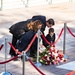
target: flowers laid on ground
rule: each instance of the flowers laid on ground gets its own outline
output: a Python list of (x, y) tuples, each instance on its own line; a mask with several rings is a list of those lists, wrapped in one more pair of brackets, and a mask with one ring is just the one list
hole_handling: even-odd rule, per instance
[(54, 48), (56, 47), (49, 47), (51, 46), (48, 47), (43, 51), (39, 53), (39, 62), (45, 65), (55, 64), (59, 64), (61, 62), (65, 62), (67, 60), (64, 58), (64, 54), (59, 52), (60, 51)]

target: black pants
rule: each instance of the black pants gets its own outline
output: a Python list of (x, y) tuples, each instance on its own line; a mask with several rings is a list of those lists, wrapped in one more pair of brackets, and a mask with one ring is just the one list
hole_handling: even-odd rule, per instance
[(37, 38), (36, 38), (32, 45), (30, 49), (30, 56), (32, 57), (36, 57), (37, 55)]
[[(15, 48), (16, 43), (18, 39), (13, 35), (12, 40), (12, 44)], [(9, 54), (12, 56), (16, 56), (16, 54), (14, 50), (12, 48), (11, 46)]]

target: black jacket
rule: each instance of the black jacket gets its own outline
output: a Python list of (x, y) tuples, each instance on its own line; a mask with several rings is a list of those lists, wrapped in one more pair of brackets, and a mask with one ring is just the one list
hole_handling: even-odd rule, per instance
[(27, 24), (30, 23), (31, 19), (26, 20), (28, 21), (22, 21), (17, 23), (13, 25), (9, 28), (9, 32), (13, 34), (16, 38), (19, 38), (23, 33), (28, 31)]
[(42, 15), (36, 15), (32, 17), (32, 19), (33, 21), (38, 20), (40, 20), (43, 24), (42, 28), (41, 29), (42, 33), (45, 29), (46, 25), (46, 17)]
[[(46, 38), (48, 42), (53, 43), (55, 42), (55, 32), (54, 35), (52, 37), (48, 34), (47, 34)], [(48, 44), (44, 41), (43, 43), (46, 48), (49, 44)]]
[(46, 25), (46, 17), (41, 15), (35, 15), (37, 16), (34, 16), (30, 19), (26, 20), (28, 21), (22, 21), (17, 23), (13, 25), (9, 28), (9, 32), (13, 34), (16, 38), (19, 38), (23, 33), (28, 31), (27, 24), (31, 22), (30, 21), (40, 20), (43, 24), (42, 28), (41, 29), (42, 33), (45, 29)]
[(31, 41), (34, 36), (35, 32), (31, 31), (29, 31), (27, 32), (21, 36), (21, 37), (18, 41), (16, 45), (16, 49), (17, 49), (21, 52), (25, 50), (27, 48)]

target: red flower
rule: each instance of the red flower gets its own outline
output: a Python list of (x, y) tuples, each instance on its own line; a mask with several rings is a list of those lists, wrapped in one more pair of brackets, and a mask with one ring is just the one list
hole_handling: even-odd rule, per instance
[(63, 58), (64, 56), (64, 54), (58, 54), (59, 58)]
[(50, 61), (47, 61), (47, 64), (50, 65)]
[(42, 59), (43, 60), (47, 60), (47, 56), (43, 56)]

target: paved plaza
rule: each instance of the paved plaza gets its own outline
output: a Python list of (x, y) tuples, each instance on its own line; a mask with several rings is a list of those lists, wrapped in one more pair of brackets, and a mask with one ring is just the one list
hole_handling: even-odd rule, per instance
[[(33, 7), (32, 5), (32, 7), (22, 8), (12, 9), (8, 9), (0, 11), (0, 46), (5, 43), (5, 38), (7, 38), (7, 41), (10, 42), (11, 42), (12, 36), (9, 32), (9, 27), (15, 23), (17, 22), (26, 20), (30, 18), (34, 15), (44, 15), (48, 18), (46, 19), (51, 18), (53, 18), (55, 20), (55, 24), (54, 28), (55, 30), (56, 36), (58, 36), (61, 30), (64, 26), (64, 22), (65, 23), (67, 24), (67, 28), (68, 26), (74, 35), (75, 33), (75, 2), (66, 2), (64, 3), (57, 4), (47, 5), (37, 6)], [(63, 64), (74, 61), (75, 60), (74, 56), (75, 58), (74, 54), (75, 56), (75, 37), (72, 36), (68, 31), (67, 29), (66, 34), (66, 49), (65, 53), (68, 55), (68, 59), (67, 62), (63, 63), (59, 63), (62, 64)], [(73, 71), (71, 70), (58, 68), (55, 66), (59, 66), (57, 65), (52, 65), (48, 66), (45, 65), (38, 67), (41, 71), (47, 75), (66, 75), (67, 73)], [(13, 74), (11, 75), (23, 75), (23, 64), (21, 60), (19, 61), (12, 61), (6, 64), (7, 68), (6, 70), (11, 73)], [(25, 75), (42, 75), (29, 63), (31, 62), (26, 61), (25, 64)], [(63, 50), (63, 33), (59, 41), (57, 42), (56, 47), (57, 49), (62, 50)], [(0, 52), (0, 62), (5, 61), (5, 45)], [(5, 65), (3, 64), (1, 65), (0, 63), (0, 73), (4, 72), (5, 70)], [(8, 43), (7, 45), (7, 60), (10, 59), (9, 51), (10, 47)]]

